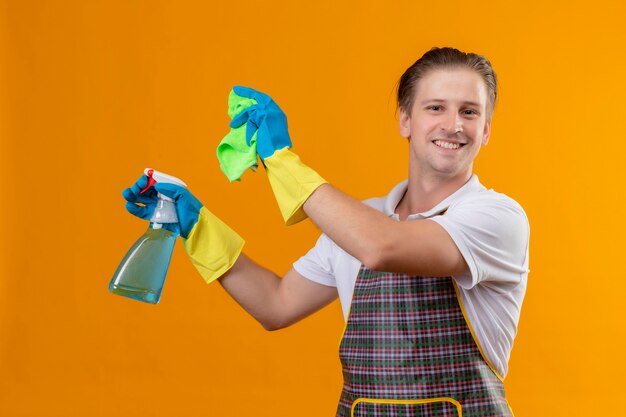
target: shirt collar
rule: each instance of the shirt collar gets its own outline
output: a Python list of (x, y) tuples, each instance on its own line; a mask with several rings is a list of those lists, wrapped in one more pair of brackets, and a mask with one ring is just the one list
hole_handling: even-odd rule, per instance
[[(428, 218), (438, 214), (444, 211), (455, 201), (467, 194), (482, 188), (478, 178), (474, 173), (467, 182), (463, 186), (429, 210), (421, 213), (410, 214), (406, 220), (411, 220)], [(395, 213), (395, 209), (406, 192), (408, 185), (408, 180), (404, 180), (393, 188), (387, 196), (384, 203), (383, 212), (389, 217), (395, 220), (399, 220), (399, 216)]]

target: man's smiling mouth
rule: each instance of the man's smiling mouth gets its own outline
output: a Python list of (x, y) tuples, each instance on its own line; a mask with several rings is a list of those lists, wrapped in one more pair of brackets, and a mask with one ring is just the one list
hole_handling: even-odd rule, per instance
[(453, 142), (442, 140), (434, 140), (433, 143), (439, 147), (447, 149), (458, 149), (466, 144), (464, 143)]

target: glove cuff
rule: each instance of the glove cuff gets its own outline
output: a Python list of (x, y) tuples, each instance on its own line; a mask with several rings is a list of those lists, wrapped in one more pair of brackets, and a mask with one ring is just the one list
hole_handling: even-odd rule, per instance
[(264, 159), (269, 180), (279, 206), (282, 215), (287, 225), (291, 225), (300, 222), (308, 217), (302, 207), (304, 203), (313, 192), (320, 186), (327, 183), (322, 177), (309, 167), (303, 164), (298, 156), (287, 148), (278, 150), (270, 157)]
[(238, 234), (203, 206), (199, 213), (198, 221), (194, 226), (187, 238), (183, 240), (184, 247), (192, 263), (206, 282), (211, 283), (221, 276), (231, 268), (241, 253), (245, 242)]

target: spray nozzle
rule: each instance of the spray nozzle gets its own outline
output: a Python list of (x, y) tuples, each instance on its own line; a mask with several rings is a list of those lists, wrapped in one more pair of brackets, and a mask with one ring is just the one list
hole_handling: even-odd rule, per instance
[(145, 175), (148, 176), (148, 184), (140, 191), (140, 195), (144, 193), (158, 182), (161, 183), (168, 183), (177, 185), (182, 187), (187, 188), (187, 185), (181, 180), (175, 177), (153, 169), (151, 168), (146, 168), (144, 171)]

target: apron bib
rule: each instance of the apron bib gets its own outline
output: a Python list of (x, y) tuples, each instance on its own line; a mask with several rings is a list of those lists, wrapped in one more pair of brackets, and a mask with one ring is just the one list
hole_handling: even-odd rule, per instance
[(452, 278), (428, 277), (372, 271), (362, 266), (355, 285), (349, 316), (340, 347), (340, 356), (343, 369), (344, 385), (337, 412), (338, 417), (383, 417), (513, 416), (506, 401), (503, 384), (484, 359), (465, 320)]

